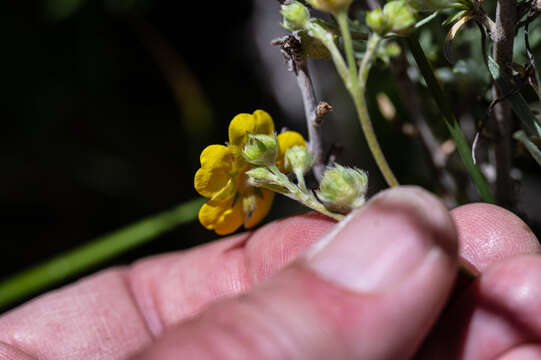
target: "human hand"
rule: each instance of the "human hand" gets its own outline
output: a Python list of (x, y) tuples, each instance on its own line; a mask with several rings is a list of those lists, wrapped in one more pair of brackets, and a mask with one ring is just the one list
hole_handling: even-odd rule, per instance
[[(338, 225), (318, 215), (310, 214), (274, 222), (254, 232), (237, 235), (188, 251), (145, 259), (129, 267), (106, 270), (67, 287), (40, 297), (0, 317), (0, 359), (123, 359), (138, 353), (137, 359), (269, 358), (322, 359), (405, 359), (416, 353), (446, 303), (455, 279), (458, 260), (456, 231), (449, 213), (433, 196), (417, 188), (399, 188), (386, 191), (374, 198), (362, 209)], [(471, 286), (456, 294), (419, 353), (419, 359), (540, 359), (541, 318), (541, 286), (541, 247), (526, 225), (507, 211), (487, 204), (472, 204), (452, 211), (460, 241), (460, 255), (482, 273)], [(333, 230), (316, 242), (329, 229)]]

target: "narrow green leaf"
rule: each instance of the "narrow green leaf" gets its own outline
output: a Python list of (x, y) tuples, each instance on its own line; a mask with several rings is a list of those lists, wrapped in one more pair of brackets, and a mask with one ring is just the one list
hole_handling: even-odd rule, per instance
[(515, 133), (513, 137), (522, 143), (530, 153), (537, 163), (541, 166), (541, 150), (531, 141), (523, 130), (520, 130)]
[(434, 11), (432, 14), (424, 18), (415, 24), (414, 27), (415, 29), (419, 28), (428, 23), (438, 16), (439, 15), (439, 11)]
[(469, 10), (466, 9), (459, 11), (448, 18), (442, 23), (442, 26), (445, 26), (449, 25), (465, 15), (468, 11)]
[(20, 299), (25, 298), (53, 285), (70, 278), (84, 271), (108, 260), (124, 252), (142, 244), (177, 226), (194, 220), (197, 216), (198, 211), (204, 200), (198, 198), (180, 205), (172, 209), (147, 218), (95, 239), (86, 244), (60, 255), (0, 282), (0, 308), (5, 307), (11, 303)]
[(508, 79), (505, 78), (498, 65), (490, 55), (488, 59), (489, 70), (491, 74), (502, 94), (508, 98), (514, 112), (517, 116), (528, 134), (537, 134), (537, 136), (541, 137), (541, 124), (532, 112), (527, 103), (520, 93), (515, 88)]
[(478, 167), (474, 164), (470, 148), (460, 127), (446, 100), (442, 90), (434, 74), (433, 70), (420, 45), (415, 35), (407, 38), (408, 45), (413, 56), (439, 109), (442, 114), (444, 121), (457, 147), (457, 150), (481, 196), (484, 202), (495, 203), (493, 196), (490, 191), (489, 186)]

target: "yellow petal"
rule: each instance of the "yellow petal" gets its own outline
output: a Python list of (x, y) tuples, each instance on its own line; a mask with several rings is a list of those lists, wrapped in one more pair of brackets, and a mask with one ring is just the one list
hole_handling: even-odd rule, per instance
[(233, 155), (231, 151), (228, 147), (221, 145), (211, 145), (203, 150), (200, 157), (201, 167), (195, 174), (194, 183), (195, 188), (200, 195), (207, 197), (212, 197), (223, 189), (228, 183), (233, 164)]
[(243, 219), (242, 202), (237, 199), (237, 201), (233, 201), (222, 203), (216, 203), (209, 201), (202, 206), (199, 212), (199, 222), (209, 230), (214, 230), (217, 234), (224, 235), (232, 233), (238, 229), (243, 224)]
[(247, 202), (250, 203), (255, 199), (255, 204), (254, 208), (249, 209), (249, 213), (244, 212), (244, 224), (245, 228), (249, 229), (256, 225), (266, 216), (270, 209), (273, 201), (274, 196), (274, 192), (264, 189), (254, 188), (253, 192), (252, 192), (244, 196), (252, 198)]
[(256, 110), (253, 115), (255, 122), (255, 129), (254, 133), (259, 134), (272, 135), (275, 129), (273, 121), (270, 115), (266, 111), (260, 110)]
[(234, 117), (229, 126), (229, 141), (232, 146), (241, 147), (247, 142), (247, 134), (266, 134), (271, 135), (274, 131), (274, 124), (269, 114), (262, 110), (257, 110), (252, 114), (241, 113)]
[(241, 146), (245, 144), (247, 140), (247, 133), (253, 133), (255, 128), (255, 124), (253, 116), (250, 114), (242, 113), (234, 117), (229, 126), (229, 131), (228, 129), (229, 137), (229, 141), (231, 145), (236, 146)]
[(278, 146), (278, 152), (276, 160), (276, 163), (280, 171), (286, 173), (284, 155), (286, 150), (294, 146), (306, 146), (306, 142), (300, 133), (293, 131), (288, 131), (283, 133), (282, 133), (277, 136)]
[(211, 199), (214, 202), (221, 202), (230, 200), (237, 192), (238, 187), (237, 186), (233, 178), (230, 178), (225, 186), (220, 190), (213, 195)]

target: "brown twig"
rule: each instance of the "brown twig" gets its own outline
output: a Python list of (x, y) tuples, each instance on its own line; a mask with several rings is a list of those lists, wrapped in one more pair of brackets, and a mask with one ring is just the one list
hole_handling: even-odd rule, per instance
[[(509, 101), (501, 101), (494, 108), (495, 130), (495, 148), (496, 170), (497, 175), (496, 184), (496, 199), (499, 204), (508, 208), (514, 207), (513, 182), (511, 177), (512, 159), (512, 141), (511, 137), (513, 128), (511, 108)], [(516, 2), (513, 0), (498, 0), (496, 12), (496, 19), (494, 32), (492, 35), (494, 42), (493, 57), (498, 65), (503, 71), (508, 72), (513, 59), (513, 47), (515, 32), (515, 25), (517, 21), (517, 15)], [(493, 89), (493, 94), (494, 98), (499, 98), (503, 96), (494, 84)]]
[(315, 159), (313, 170), (315, 176), (318, 181), (322, 178), (325, 167), (325, 162), (321, 132), (321, 125), (322, 117), (332, 110), (331, 106), (325, 102), (317, 103), (314, 88), (308, 70), (306, 58), (302, 52), (302, 44), (296, 37), (289, 35), (273, 41), (272, 45), (279, 45), (288, 65), (290, 71), (295, 74), (302, 96), (307, 124), (309, 140), (309, 150), (314, 155)]

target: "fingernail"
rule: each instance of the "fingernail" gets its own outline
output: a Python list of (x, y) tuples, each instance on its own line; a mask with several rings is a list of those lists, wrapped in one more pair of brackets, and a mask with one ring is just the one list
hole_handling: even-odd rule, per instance
[(422, 189), (414, 187), (401, 187), (388, 190), (375, 197), (364, 207), (355, 213), (338, 230), (333, 231), (308, 253), (308, 266), (323, 277), (351, 290), (363, 292), (378, 291), (386, 289), (405, 280), (427, 261), (432, 261), (440, 255), (451, 256), (456, 252), (456, 238), (454, 226), (450, 216), (443, 204), (432, 195)]

